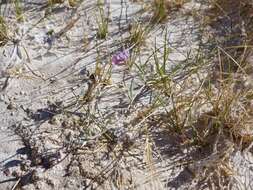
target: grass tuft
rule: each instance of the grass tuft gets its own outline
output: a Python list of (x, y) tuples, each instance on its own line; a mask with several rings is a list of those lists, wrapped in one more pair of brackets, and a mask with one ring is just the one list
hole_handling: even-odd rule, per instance
[(24, 20), (23, 11), (21, 5), (20, 0), (14, 0), (14, 6), (16, 17), (18, 22), (23, 22)]
[(8, 37), (8, 29), (5, 21), (3, 17), (1, 15), (0, 17), (0, 46), (2, 46), (6, 44), (9, 38)]
[(48, 0), (48, 3), (49, 5), (60, 4), (64, 3), (64, 0)]
[(168, 14), (168, 10), (166, 6), (166, 0), (154, 0), (154, 4), (153, 2), (154, 6), (152, 7), (154, 7), (153, 11), (154, 11), (153, 17), (152, 19), (154, 23), (158, 23), (163, 21), (167, 18)]
[(149, 31), (148, 27), (143, 27), (140, 23), (136, 22), (134, 24), (130, 26), (130, 35), (127, 39), (127, 42), (130, 47), (132, 46), (141, 47), (139, 46), (144, 45)]
[(106, 15), (104, 7), (104, 4), (100, 1), (102, 0), (98, 0), (97, 5), (98, 3), (98, 8), (99, 14), (97, 18), (96, 16), (96, 21), (98, 26), (97, 37), (100, 39), (105, 39), (107, 37), (108, 33), (108, 27), (109, 21), (108, 16), (110, 15)]

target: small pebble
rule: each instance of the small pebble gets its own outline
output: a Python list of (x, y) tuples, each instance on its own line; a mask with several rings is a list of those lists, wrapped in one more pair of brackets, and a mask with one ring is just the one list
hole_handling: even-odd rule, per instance
[(8, 110), (10, 110), (14, 109), (14, 107), (13, 103), (9, 103), (7, 107)]

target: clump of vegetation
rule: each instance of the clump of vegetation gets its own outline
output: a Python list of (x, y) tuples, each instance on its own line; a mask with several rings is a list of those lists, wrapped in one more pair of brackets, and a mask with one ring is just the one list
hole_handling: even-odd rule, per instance
[(48, 4), (51, 5), (56, 4), (60, 4), (64, 3), (64, 0), (48, 0)]
[[(58, 4), (62, 4), (66, 1), (64, 0), (48, 0), (48, 5), (52, 6), (53, 5)], [(78, 1), (79, 0), (68, 0), (68, 3), (70, 7), (75, 7), (77, 5)]]
[(68, 0), (68, 2), (70, 7), (75, 7), (77, 3), (77, 0)]
[(24, 19), (23, 12), (20, 2), (20, 0), (14, 0), (14, 5), (16, 17), (19, 22), (22, 22)]
[[(204, 181), (208, 183), (213, 183), (218, 188), (225, 187), (228, 181), (232, 179), (235, 172), (230, 165), (229, 159), (233, 156), (234, 149), (243, 151), (250, 148), (253, 142), (252, 128), (251, 127), (253, 121), (252, 116), (253, 111), (252, 104), (253, 99), (252, 92), (252, 88), (248, 88), (244, 86), (245, 84), (240, 82), (248, 75), (239, 71), (242, 78), (235, 78), (239, 74), (230, 72), (230, 77), (224, 78), (219, 80), (218, 84), (211, 81), (207, 73), (208, 65), (203, 65), (199, 64), (197, 69), (192, 66), (177, 69), (172, 73), (165, 72), (163, 65), (158, 62), (158, 55), (155, 55), (156, 68), (155, 73), (147, 83), (157, 95), (162, 108), (166, 112), (161, 114), (156, 114), (156, 119), (151, 119), (152, 123), (149, 127), (159, 122), (158, 117), (165, 123), (158, 126), (165, 128), (173, 137), (180, 137), (182, 145), (189, 147), (191, 158), (186, 160), (187, 166), (192, 173), (194, 177), (200, 184)], [(178, 73), (185, 75), (182, 80), (175, 80)], [(221, 185), (217, 182), (222, 179), (226, 179)], [(183, 74), (186, 70), (188, 75)], [(222, 71), (220, 71), (219, 75), (222, 75)]]
[(96, 16), (97, 26), (98, 24), (98, 29), (97, 34), (98, 38), (103, 39), (105, 39), (107, 37), (108, 33), (108, 27), (109, 21), (108, 16), (110, 16), (106, 14), (103, 3), (102, 4), (101, 0), (98, 0), (98, 8), (99, 14), (97, 18)]
[(0, 18), (0, 46), (2, 46), (6, 44), (8, 40), (8, 29), (5, 21), (3, 17), (1, 15)]
[(168, 10), (166, 4), (166, 0), (154, 0), (154, 7), (153, 12), (154, 10), (153, 20), (152, 18), (153, 22), (158, 22), (156, 23), (164, 21), (167, 18), (168, 14)]
[(137, 47), (142, 45), (145, 44), (145, 41), (147, 37), (149, 30), (149, 29), (147, 26), (146, 28), (141, 25), (140, 23), (136, 22), (134, 24), (130, 26), (130, 34), (128, 38), (127, 37), (127, 42), (129, 45), (130, 46), (135, 46)]

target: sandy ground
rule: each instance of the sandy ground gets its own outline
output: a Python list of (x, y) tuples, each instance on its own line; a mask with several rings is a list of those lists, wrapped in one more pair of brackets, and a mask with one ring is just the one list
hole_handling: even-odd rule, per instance
[[(133, 23), (136, 18), (145, 23), (149, 14), (140, 14), (143, 4), (117, 0), (113, 0), (109, 2), (111, 13), (107, 40), (99, 40), (95, 38), (97, 29), (96, 20), (97, 10), (94, 1), (85, 1), (77, 10), (69, 7), (67, 3), (58, 6), (53, 10), (53, 14), (39, 22), (45, 13), (43, 1), (38, 5), (33, 3), (38, 1), (25, 1), (25, 22), (15, 25), (11, 7), (6, 4), (7, 10), (4, 14), (9, 16), (8, 21), (13, 24), (13, 28), (20, 28), (16, 38), (21, 39), (17, 47), (11, 41), (1, 50), (0, 61), (2, 74), (1, 79), (2, 87), (0, 103), (1, 110), (0, 115), (0, 169), (0, 189), (12, 189), (17, 184), (17, 188), (30, 190), (37, 189), (72, 189), (123, 189), (127, 186), (131, 189), (194, 189), (194, 181), (191, 172), (181, 166), (175, 166), (175, 161), (178, 165), (180, 159), (188, 155), (176, 145), (178, 140), (161, 130), (157, 130), (153, 135), (157, 149), (153, 160), (155, 165), (145, 166), (145, 150), (141, 148), (146, 140), (144, 135), (137, 135), (128, 131), (136, 114), (128, 114), (131, 99), (125, 94), (129, 94), (129, 88), (134, 88), (132, 97), (142, 93), (144, 85), (136, 71), (130, 72), (126, 66), (113, 66), (110, 84), (105, 87), (99, 86), (95, 93), (99, 95), (96, 101), (91, 102), (89, 106), (81, 110), (75, 102), (76, 96), (85, 94), (91, 81), (90, 74), (94, 73), (97, 57), (105, 67), (109, 69), (111, 55), (122, 47), (123, 36), (129, 35), (126, 29), (129, 23)], [(171, 51), (169, 59), (168, 69), (179, 64), (186, 59), (189, 52), (194, 53), (202, 42), (199, 37), (201, 35), (198, 24), (187, 12), (200, 9), (198, 2), (191, 2), (186, 4), (179, 13), (172, 14), (167, 23), (152, 29), (145, 46), (143, 46), (139, 60), (144, 63), (156, 41), (158, 46), (163, 45), (164, 27), (168, 27), (169, 44)], [(125, 134), (122, 138), (129, 138), (135, 142), (134, 147), (129, 152), (106, 153), (106, 148), (113, 149), (118, 146), (106, 147), (95, 143), (98, 135), (104, 132), (100, 127), (105, 127), (108, 131), (112, 130), (116, 133)], [(248, 171), (247, 185), (250, 186), (250, 171), (251, 164), (245, 160), (243, 155), (235, 152), (236, 166), (247, 165), (242, 169), (238, 169), (238, 181), (242, 179)], [(74, 20), (75, 24), (60, 37), (53, 40), (51, 44), (43, 43), (42, 39), (48, 31), (53, 30), (57, 33)], [(134, 104), (134, 109), (145, 108), (152, 96), (148, 89), (145, 95), (138, 98)], [(126, 141), (121, 139), (117, 143), (126, 146)], [(248, 161), (252, 160), (252, 154), (247, 154)], [(80, 130), (79, 123), (85, 118)], [(92, 117), (96, 118), (96, 123), (92, 123)], [(87, 114), (87, 108), (92, 115)], [(92, 129), (87, 129), (88, 123)], [(10, 76), (9, 81), (5, 79)], [(8, 84), (4, 87), (6, 80)]]

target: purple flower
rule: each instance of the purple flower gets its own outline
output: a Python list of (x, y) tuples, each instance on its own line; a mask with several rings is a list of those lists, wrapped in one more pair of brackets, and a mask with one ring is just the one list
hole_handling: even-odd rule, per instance
[(130, 55), (129, 49), (125, 49), (125, 50), (120, 51), (116, 53), (112, 56), (112, 64), (117, 65), (121, 65), (123, 64), (129, 59)]

